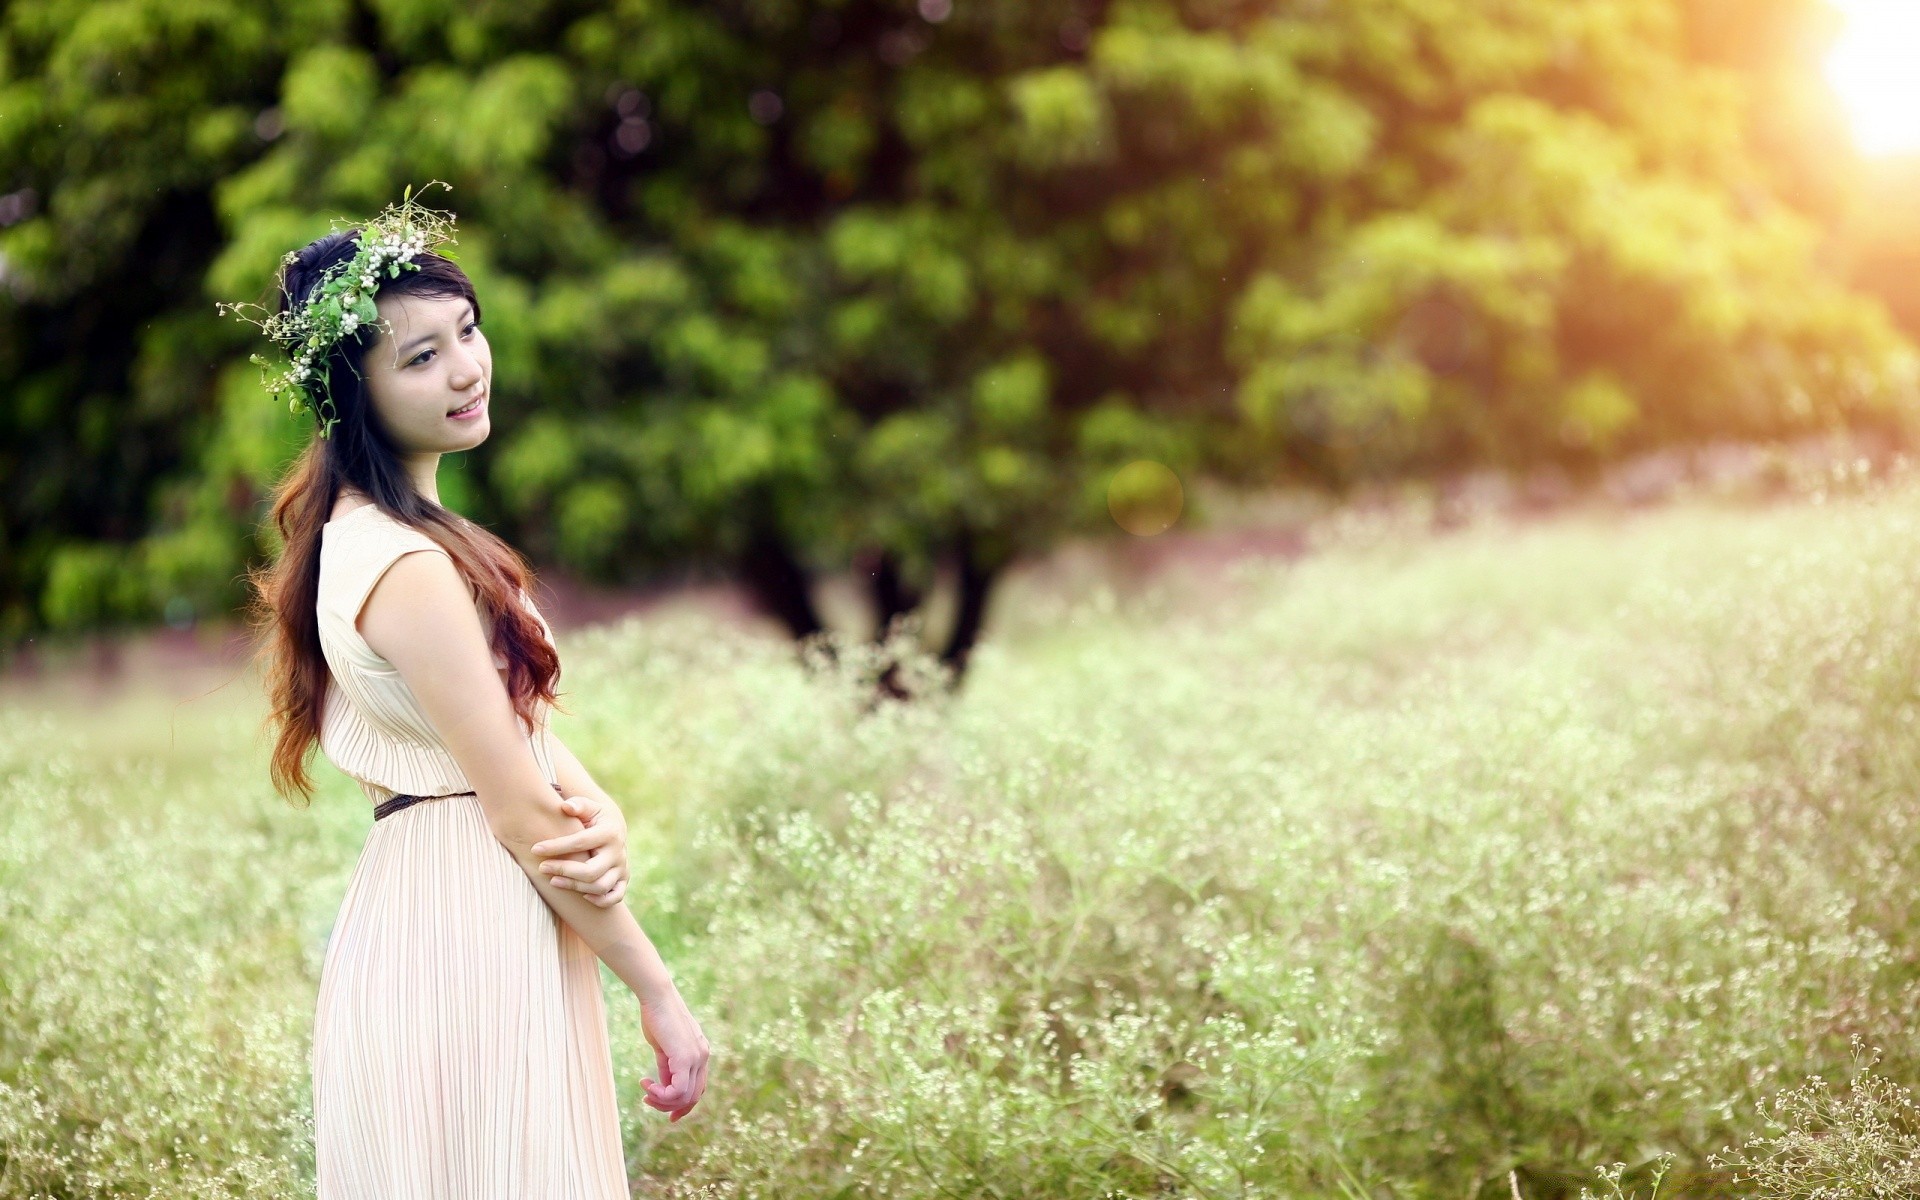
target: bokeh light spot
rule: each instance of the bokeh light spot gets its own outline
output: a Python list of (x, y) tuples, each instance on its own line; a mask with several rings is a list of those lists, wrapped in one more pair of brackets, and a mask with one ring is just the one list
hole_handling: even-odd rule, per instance
[(783, 102), (777, 94), (770, 90), (763, 89), (754, 92), (750, 97), (748, 103), (750, 115), (755, 122), (762, 125), (769, 125), (778, 119), (783, 111)]
[(1136, 460), (1116, 470), (1109, 482), (1107, 496), (1109, 512), (1117, 524), (1129, 533), (1139, 536), (1154, 536), (1172, 526), (1179, 516), (1183, 505), (1183, 490), (1176, 474), (1163, 464), (1150, 460)]
[(639, 153), (650, 144), (652, 131), (648, 121), (637, 117), (628, 117), (622, 121), (615, 131), (614, 139), (618, 152), (624, 157), (630, 157)]

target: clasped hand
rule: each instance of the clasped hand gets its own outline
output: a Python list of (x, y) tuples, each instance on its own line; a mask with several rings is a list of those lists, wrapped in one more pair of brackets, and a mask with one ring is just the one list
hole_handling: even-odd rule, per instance
[(617, 805), (588, 796), (563, 797), (561, 810), (586, 824), (583, 829), (533, 844), (530, 851), (546, 860), (539, 869), (550, 876), (554, 887), (578, 891), (587, 901), (604, 908), (622, 902), (628, 884), (627, 825)]

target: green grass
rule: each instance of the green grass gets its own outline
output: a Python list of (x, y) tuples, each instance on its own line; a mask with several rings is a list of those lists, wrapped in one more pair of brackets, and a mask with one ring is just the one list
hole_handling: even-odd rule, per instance
[[(684, 613), (565, 638), (566, 738), (628, 810), (636, 871), (630, 903), (677, 971), (716, 1048), (707, 1100), (678, 1127), (638, 1102), (650, 1066), (632, 1000), (606, 974), (635, 1188), (648, 1196), (1511, 1196), (1646, 1195), (1668, 1154), (1660, 1195), (1893, 1195), (1920, 1136), (1904, 1086), (1920, 1077), (1920, 1049), (1907, 1034), (1920, 976), (1920, 487), (1902, 487), (1761, 509), (1692, 502), (1654, 513), (1479, 525), (1438, 539), (1352, 518), (1323, 524), (1312, 556), (1075, 598), (1014, 587), (961, 695), (864, 712), (863, 657), (810, 673), (784, 648)], [(267, 791), (254, 697), (236, 687), (170, 716), (191, 723), (190, 753), (109, 751), (160, 742), (123, 713), (107, 739), (81, 717), (14, 708), (0, 731), (0, 1196), (296, 1196), (312, 1190), (306, 1050), (320, 950), (370, 815), (357, 791), (322, 762), (323, 796), (294, 810)]]

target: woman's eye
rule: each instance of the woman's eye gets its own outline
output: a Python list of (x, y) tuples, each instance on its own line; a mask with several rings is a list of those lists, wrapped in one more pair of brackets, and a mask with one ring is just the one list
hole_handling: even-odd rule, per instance
[[(409, 365), (418, 365), (426, 361), (426, 356), (434, 352), (429, 348), (416, 357)], [(478, 326), (478, 321), (470, 322), (463, 333), (463, 337), (477, 330)]]

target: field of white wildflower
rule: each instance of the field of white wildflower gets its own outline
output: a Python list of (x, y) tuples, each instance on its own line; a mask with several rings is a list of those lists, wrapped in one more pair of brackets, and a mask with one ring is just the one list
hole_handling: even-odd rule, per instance
[[(1920, 485), (1761, 507), (1691, 501), (1653, 512), (1483, 523), (1439, 537), (1356, 521), (1326, 523), (1309, 555), (1165, 581), (1138, 595), (1009, 593), (963, 691), (868, 709), (862, 654), (807, 668), (788, 647), (688, 615), (597, 628), (563, 638), (564, 737), (624, 805), (633, 831), (631, 904), (678, 974), (715, 1047), (710, 1090), (692, 1119), (674, 1127), (638, 1100), (651, 1066), (632, 999), (605, 973), (636, 1194), (682, 1197), (1645, 1197), (1663, 1166), (1660, 1196), (1911, 1195), (1920, 1130), (1906, 1085), (1920, 1078), (1920, 1045), (1908, 1032), (1920, 993)], [(267, 789), (256, 692), (250, 701), (171, 718), (191, 753), (119, 753), (46, 712), (0, 712), (0, 1197), (311, 1195), (308, 1040), (320, 953), (370, 815), (357, 790), (322, 761), (315, 806), (295, 810)]]

